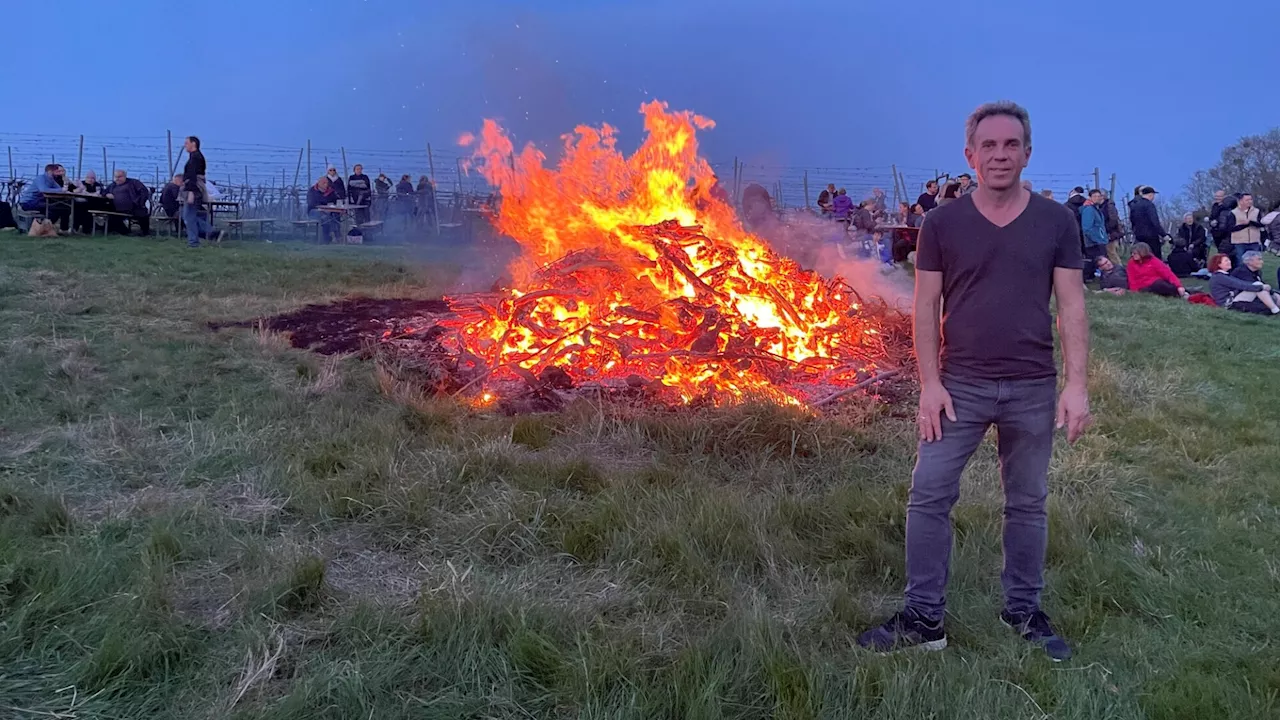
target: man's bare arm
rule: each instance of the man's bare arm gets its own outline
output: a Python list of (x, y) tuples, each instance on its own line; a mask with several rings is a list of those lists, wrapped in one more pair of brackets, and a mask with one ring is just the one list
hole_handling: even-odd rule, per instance
[(1067, 386), (1087, 387), (1088, 341), (1088, 322), (1085, 307), (1084, 287), (1080, 281), (1080, 270), (1059, 267), (1054, 269), (1053, 283), (1058, 312), (1058, 326), (1065, 366), (1066, 382)]
[(940, 325), (942, 276), (942, 272), (917, 270), (914, 300), (914, 346), (922, 385), (940, 384)]

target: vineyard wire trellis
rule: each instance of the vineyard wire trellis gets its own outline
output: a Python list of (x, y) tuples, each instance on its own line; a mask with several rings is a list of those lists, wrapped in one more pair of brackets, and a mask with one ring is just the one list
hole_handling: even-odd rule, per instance
[[(466, 172), (466, 154), (425, 143), (421, 149), (395, 149), (313, 145), (308, 139), (296, 146), (208, 139), (202, 148), (209, 163), (209, 175), (223, 194), (244, 204), (246, 212), (277, 217), (296, 217), (308, 186), (331, 165), (340, 168), (345, 176), (351, 165), (362, 164), (367, 175), (386, 173), (393, 183), (404, 173), (416, 179), (425, 175), (433, 178), (442, 207), (458, 207), (493, 191), (479, 174)], [(8, 149), (8, 164), (4, 169), (6, 185), (12, 189), (14, 181), (29, 180), (49, 162), (60, 162), (75, 179), (92, 168), (108, 181), (115, 168), (123, 168), (158, 192), (174, 171), (180, 170), (185, 159), (180, 138), (172, 135), (70, 135), (0, 132), (0, 142)], [(759, 184), (769, 192), (779, 209), (813, 207), (818, 193), (830, 182), (856, 198), (869, 197), (875, 188), (884, 189), (887, 201), (914, 201), (927, 181), (948, 174), (957, 175), (966, 169), (901, 166), (809, 166), (742, 163), (737, 160), (710, 163), (737, 201), (746, 185)], [(1050, 189), (1062, 201), (1073, 186), (1093, 187), (1102, 179), (1098, 168), (1064, 172), (1031, 172), (1023, 175), (1037, 189)]]

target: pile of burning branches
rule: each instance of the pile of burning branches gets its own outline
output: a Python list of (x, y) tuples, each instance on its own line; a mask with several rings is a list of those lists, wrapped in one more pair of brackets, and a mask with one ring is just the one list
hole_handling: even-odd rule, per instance
[[(539, 269), (518, 290), (450, 297), (451, 316), (439, 318), (441, 348), (457, 359), (456, 374), (470, 379), (458, 390), (475, 393), (481, 402), (504, 395), (487, 389), (516, 377), (535, 393), (585, 387), (608, 393), (623, 388), (642, 390), (654, 399), (672, 403), (733, 402), (753, 398), (793, 404), (820, 404), (824, 397), (893, 371), (909, 349), (909, 322), (889, 308), (868, 308), (854, 290), (837, 278), (828, 281), (776, 256), (749, 269), (750, 260), (709, 239), (700, 228), (665, 222), (650, 226), (627, 228), (628, 236), (653, 248), (647, 255), (628, 248), (581, 249)], [(679, 284), (680, 293), (656, 292)], [(769, 273), (786, 273), (785, 283)], [(767, 279), (752, 277), (753, 268)]]

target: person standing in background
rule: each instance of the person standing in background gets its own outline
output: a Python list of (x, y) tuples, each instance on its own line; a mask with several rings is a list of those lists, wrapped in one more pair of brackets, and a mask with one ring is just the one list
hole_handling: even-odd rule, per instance
[(1083, 241), (1083, 279), (1086, 284), (1096, 275), (1097, 259), (1107, 255), (1108, 239), (1105, 226), (1105, 219), (1099, 206), (1104, 198), (1100, 189), (1092, 189), (1078, 211)]
[(939, 190), (938, 180), (934, 179), (927, 182), (925, 186), (925, 191), (918, 196), (916, 204), (920, 205), (926, 213), (937, 206), (937, 197)]
[(1129, 202), (1130, 217), (1135, 243), (1139, 242), (1146, 243), (1154, 259), (1161, 260), (1163, 244), (1168, 235), (1161, 222), (1154, 201), (1157, 191), (1149, 186), (1140, 186), (1137, 190), (1137, 196)]
[[(368, 206), (370, 205), (372, 186), (369, 177), (363, 173), (363, 164), (357, 164), (352, 167), (353, 171), (347, 181), (347, 187), (348, 199), (351, 204)], [(367, 206), (365, 210), (355, 210), (355, 219), (357, 224), (364, 224), (369, 221), (370, 213)]]
[(222, 235), (213, 229), (206, 216), (200, 208), (208, 199), (208, 192), (206, 188), (206, 162), (201, 150), (200, 139), (195, 136), (187, 136), (184, 146), (189, 156), (183, 170), (183, 201), (182, 218), (187, 230), (188, 246), (194, 248), (200, 246), (200, 237), (203, 233), (207, 239), (220, 240)]

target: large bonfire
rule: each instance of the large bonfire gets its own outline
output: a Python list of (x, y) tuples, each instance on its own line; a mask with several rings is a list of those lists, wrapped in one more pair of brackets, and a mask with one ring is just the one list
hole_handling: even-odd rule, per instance
[(580, 126), (564, 139), (563, 158), (552, 168), (531, 144), (518, 151), (498, 123), (487, 119), (479, 136), (465, 135), (461, 142), (474, 151), (471, 166), (497, 188), (502, 202), (493, 220), (497, 230), (519, 243), (523, 252), (512, 268), (513, 287), (505, 292), (448, 297), (454, 316), (443, 319), (445, 348), (482, 371), (483, 385), (518, 379), (532, 384), (625, 383), (655, 388), (675, 401), (727, 403), (756, 398), (802, 405), (871, 377), (887, 357), (880, 320), (864, 312), (850, 286), (799, 266), (744, 229), (707, 162), (698, 154), (697, 131), (714, 127), (710, 119), (688, 112), (671, 112), (657, 101), (642, 106), (647, 137), (634, 153), (625, 157), (616, 147), (615, 128)]

